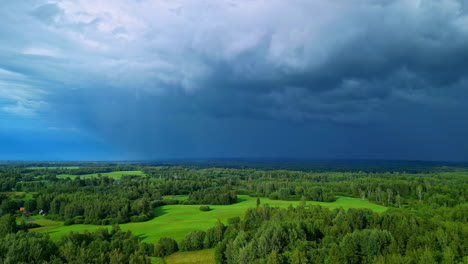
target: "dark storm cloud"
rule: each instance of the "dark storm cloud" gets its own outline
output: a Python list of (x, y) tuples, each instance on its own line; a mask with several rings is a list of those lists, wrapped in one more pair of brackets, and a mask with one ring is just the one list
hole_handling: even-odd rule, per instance
[(43, 120), (43, 126), (72, 128), (121, 147), (122, 157), (154, 158), (175, 157), (240, 156), (277, 156), (327, 158), (467, 159), (468, 154), (467, 141), (462, 135), (468, 131), (468, 107), (465, 102), (468, 98), (468, 2), (459, 0), (334, 1), (126, 1), (24, 1), (0, 7), (4, 27), (0, 28), (3, 41), (0, 45), (0, 107), (5, 115), (18, 117), (16, 123)]

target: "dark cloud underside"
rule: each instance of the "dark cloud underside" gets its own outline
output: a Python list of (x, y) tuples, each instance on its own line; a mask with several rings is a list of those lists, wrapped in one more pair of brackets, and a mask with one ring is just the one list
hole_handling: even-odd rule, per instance
[[(129, 1), (51, 1), (29, 0), (0, 6), (0, 37), (0, 131), (6, 136), (1, 140), (0, 159), (29, 157), (56, 158), (55, 153), (64, 152), (63, 158), (96, 159), (127, 159), (233, 157), (293, 157), (298, 158), (467, 160), (468, 156), (468, 76), (468, 0), (331, 1)], [(53, 138), (62, 140), (62, 147), (40, 152), (33, 142), (54, 142)], [(17, 133), (37, 130), (41, 133)], [(21, 142), (30, 142), (30, 149)], [(15, 144), (23, 146), (13, 151)]]

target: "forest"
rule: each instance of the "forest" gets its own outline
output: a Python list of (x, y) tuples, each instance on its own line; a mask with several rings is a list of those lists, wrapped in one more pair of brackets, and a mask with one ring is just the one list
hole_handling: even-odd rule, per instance
[[(194, 256), (201, 250), (212, 249), (212, 263), (438, 263), (468, 263), (468, 169), (464, 164), (415, 163), (389, 164), (353, 163), (337, 163), (285, 164), (279, 168), (268, 163), (243, 163), (237, 161), (230, 163), (224, 162), (155, 164), (151, 163), (6, 163), (0, 164), (0, 263), (160, 263), (166, 263), (170, 256), (182, 252), (193, 252)], [(217, 206), (235, 206), (242, 203), (246, 196), (257, 201), (241, 213), (214, 221), (209, 229), (198, 229), (196, 225), (181, 239), (176, 238), (171, 231), (171, 224), (156, 227), (169, 230), (165, 234), (150, 241), (143, 236), (121, 228), (130, 223), (145, 225), (148, 221), (162, 217), (160, 213), (171, 206), (199, 206), (198, 214), (207, 213)], [(340, 197), (348, 197), (386, 208), (382, 213), (350, 204), (346, 209), (339, 206)], [(44, 222), (71, 228), (97, 226), (93, 231), (73, 229), (58, 239)], [(186, 216), (189, 220), (196, 213), (187, 209)], [(281, 201), (285, 206), (269, 206), (275, 201)]]

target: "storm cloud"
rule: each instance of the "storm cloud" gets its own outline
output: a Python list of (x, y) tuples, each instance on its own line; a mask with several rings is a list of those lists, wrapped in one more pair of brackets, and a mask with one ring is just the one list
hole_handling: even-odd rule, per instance
[[(9, 153), (20, 159), (27, 153), (27, 159), (148, 159), (227, 157), (290, 157), (318, 159), (370, 159), (468, 160), (468, 0), (405, 0), (383, 1), (365, 0), (295, 1), (233, 0), (212, 1), (112, 0), (58, 0), (54, 1), (26, 0), (0, 4), (0, 132), (3, 136), (0, 158), (9, 159)], [(64, 145), (54, 149), (55, 154), (32, 147), (14, 148), (26, 141)]]

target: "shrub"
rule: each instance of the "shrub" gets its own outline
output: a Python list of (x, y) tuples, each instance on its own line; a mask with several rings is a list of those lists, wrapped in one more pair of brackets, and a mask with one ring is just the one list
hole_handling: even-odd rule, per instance
[(209, 206), (205, 205), (201, 205), (203, 206), (200, 206), (199, 210), (202, 211), (210, 211), (211, 210)]
[(149, 219), (147, 215), (141, 214), (142, 215), (135, 216), (131, 216), (130, 219), (131, 222), (141, 222), (148, 221)]
[(155, 253), (160, 257), (169, 255), (179, 250), (177, 242), (174, 239), (166, 237), (161, 237), (156, 247), (155, 248), (157, 252)]
[(272, 200), (279, 200), (279, 198), (280, 198), (278, 193), (277, 192), (273, 192), (269, 194), (269, 198)]
[(63, 225), (66, 226), (73, 225), (74, 223), (74, 219), (66, 219), (68, 220), (64, 221)]
[(82, 216), (77, 216), (73, 218), (74, 222), (74, 224), (83, 224), (84, 222), (84, 217)]
[(164, 199), (163, 202), (167, 205), (175, 205), (180, 203), (180, 201), (175, 199)]
[(160, 244), (155, 244), (154, 252), (154, 256), (159, 257), (164, 257), (165, 255), (165, 254), (164, 250)]

